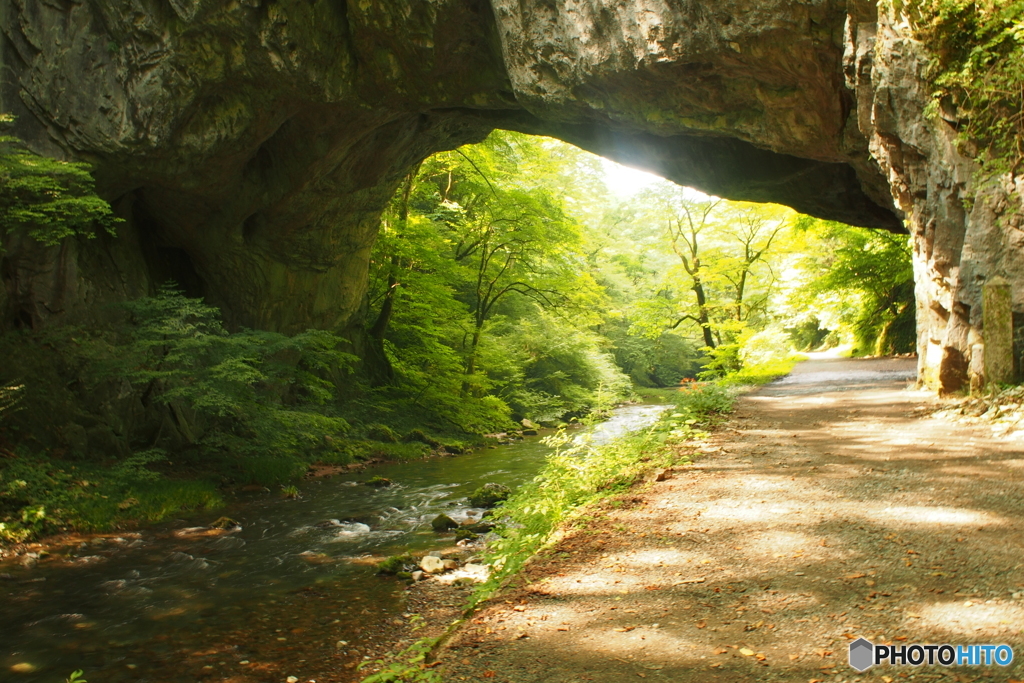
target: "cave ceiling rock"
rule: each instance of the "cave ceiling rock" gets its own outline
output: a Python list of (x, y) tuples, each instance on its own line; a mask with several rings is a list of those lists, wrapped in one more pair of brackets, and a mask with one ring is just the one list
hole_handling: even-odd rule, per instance
[[(959, 206), (970, 174), (940, 125), (922, 118), (929, 91), (921, 79), (921, 53), (900, 23), (866, 0), (616, 0), (388, 0), (93, 0), (0, 0), (0, 106), (18, 116), (16, 132), (37, 151), (93, 161), (101, 191), (128, 221), (116, 240), (97, 240), (109, 259), (60, 257), (38, 283), (27, 268), (5, 292), (3, 327), (29, 310), (33, 325), (89, 320), (98, 307), (174, 277), (222, 308), (229, 324), (293, 332), (310, 327), (351, 329), (364, 304), (368, 258), (380, 212), (407, 170), (433, 152), (480, 140), (495, 127), (547, 135), (725, 198), (783, 203), (813, 215), (868, 227), (914, 232), (919, 301), (919, 347), (935, 358), (966, 345), (963, 325), (950, 327), (949, 317), (960, 309), (968, 329), (975, 324), (975, 289), (960, 286), (965, 264), (975, 278), (1012, 261), (990, 248), (968, 265), (961, 262), (962, 245), (1000, 242), (966, 237), (972, 219)], [(7, 258), (32, 262), (42, 258), (23, 243)]]

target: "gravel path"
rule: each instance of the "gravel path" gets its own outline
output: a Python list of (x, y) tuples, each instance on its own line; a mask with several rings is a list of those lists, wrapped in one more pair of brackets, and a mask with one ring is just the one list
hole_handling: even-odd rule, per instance
[[(833, 360), (805, 361), (789, 378), (743, 397), (728, 423), (697, 449), (693, 465), (675, 467), (669, 479), (640, 488), (593, 511), (593, 520), (531, 563), (520, 585), (504, 593), (457, 633), (440, 656), (445, 681), (489, 681), (510, 683), (655, 680), (688, 682), (917, 680), (1010, 681), (1024, 677), (1024, 551), (1024, 452), (1015, 442), (994, 440), (986, 428), (952, 424), (929, 416), (937, 399), (906, 387), (913, 360)], [(1010, 667), (880, 666), (860, 676), (847, 663), (848, 642), (861, 635), (876, 643), (1009, 643), (1018, 657)]]

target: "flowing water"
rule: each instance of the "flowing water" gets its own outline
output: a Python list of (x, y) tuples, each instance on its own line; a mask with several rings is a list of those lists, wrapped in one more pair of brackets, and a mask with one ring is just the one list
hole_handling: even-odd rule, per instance
[[(377, 576), (372, 560), (409, 550), (418, 552), (451, 544), (431, 532), (430, 521), (441, 512), (460, 522), (481, 516), (483, 510), (468, 507), (467, 496), (484, 483), (495, 482), (514, 487), (535, 476), (550, 451), (536, 436), (518, 443), (459, 456), (375, 466), (359, 472), (302, 482), (297, 501), (257, 495), (222, 512), (239, 522), (242, 528), (225, 531), (193, 526), (213, 518), (177, 522), (140, 533), (91, 538), (43, 560), (33, 569), (11, 564), (0, 569), (0, 680), (60, 682), (73, 670), (84, 669), (91, 681), (282, 680), (292, 672), (320, 671), (320, 682), (343, 679), (325, 678), (322, 671), (353, 666), (377, 624), (401, 616), (403, 583)], [(595, 427), (591, 438), (600, 442), (653, 423), (665, 405), (633, 405), (617, 408), (609, 420)], [(396, 482), (390, 488), (373, 488), (359, 483), (378, 475)]]

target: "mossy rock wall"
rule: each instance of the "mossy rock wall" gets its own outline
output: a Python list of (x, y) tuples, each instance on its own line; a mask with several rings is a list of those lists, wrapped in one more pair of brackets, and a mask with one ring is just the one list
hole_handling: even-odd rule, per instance
[(969, 212), (962, 205), (971, 185), (970, 164), (958, 155), (942, 123), (923, 116), (931, 92), (922, 79), (926, 59), (907, 28), (865, 1), (728, 0), (712, 3), (695, 0), (551, 3), (534, 0), (396, 0), (392, 2), (155, 0), (79, 3), (1, 1), (0, 109), (18, 115), (16, 132), (39, 152), (95, 162), (100, 190), (127, 221), (115, 238), (43, 248), (15, 240), (6, 245), (0, 301), (0, 328), (101, 322), (109, 303), (140, 295), (169, 277), (223, 309), (229, 324), (294, 333), (313, 326), (347, 332), (358, 347), (356, 323), (365, 301), (367, 262), (381, 210), (405, 172), (428, 154), (482, 139), (494, 127), (551, 135), (726, 198), (781, 202), (811, 215), (900, 232), (907, 217), (918, 248), (918, 330), (923, 374), (951, 386), (967, 352), (983, 279), (999, 269), (1022, 292), (1018, 242), (998, 221), (1001, 201), (1022, 189), (1012, 184)]

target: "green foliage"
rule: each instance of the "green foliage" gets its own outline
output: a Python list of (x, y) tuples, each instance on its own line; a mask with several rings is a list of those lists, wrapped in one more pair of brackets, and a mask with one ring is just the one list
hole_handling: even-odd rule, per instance
[(0, 459), (0, 542), (19, 542), (44, 534), (55, 533), (71, 528), (100, 531), (108, 529), (124, 520), (159, 521), (187, 509), (212, 509), (223, 502), (209, 481), (176, 481), (166, 479), (147, 469), (146, 465), (160, 461), (164, 455), (152, 450), (128, 457), (110, 467), (89, 463), (73, 465), (36, 454), (17, 453), (14, 457)]
[(439, 441), (420, 429), (413, 429), (401, 439), (404, 442), (419, 442), (435, 448), (439, 447), (443, 444)]
[(69, 677), (66, 679), (66, 683), (88, 683), (87, 679), (84, 678), (84, 671), (80, 669), (71, 673)]
[(827, 308), (830, 301), (837, 321), (852, 329), (857, 353), (874, 355), (913, 352), (916, 342), (914, 279), (910, 248), (907, 236), (856, 228), (834, 223), (820, 222), (814, 227), (828, 248), (827, 254), (809, 256), (815, 275), (796, 296), (817, 299), (819, 308)]
[(561, 149), (513, 133), (495, 133), (484, 143), (433, 156), (400, 189), (384, 217), (372, 260), (371, 297), (374, 307), (366, 323), (371, 336), (379, 335), (392, 379), (367, 400), (397, 412), (414, 412), (473, 434), (508, 430), (512, 416), (548, 418), (591, 410), (597, 388), (628, 390), (628, 383), (586, 327), (597, 320), (592, 311), (601, 294), (585, 262), (581, 225), (569, 209), (562, 191), (573, 160), (558, 157)]
[(602, 349), (602, 341), (597, 335), (573, 328), (571, 324), (538, 310), (515, 321), (505, 317), (490, 327), (491, 338), (481, 347), (479, 356), (483, 365), (489, 369), (492, 391), (508, 405), (516, 419), (528, 417), (534, 420), (555, 421), (567, 415), (582, 416), (601, 406), (602, 396), (612, 399), (628, 395), (631, 387), (628, 379), (616, 365), (613, 357)]
[(247, 469), (257, 483), (269, 485), (286, 481), (302, 469), (300, 461), (310, 452), (331, 451), (335, 461), (349, 459), (328, 445), (348, 433), (350, 426), (344, 418), (330, 413), (341, 383), (357, 359), (343, 350), (345, 341), (332, 334), (314, 330), (290, 337), (281, 334), (249, 330), (229, 334), (220, 322), (218, 310), (197, 299), (188, 298), (172, 285), (164, 285), (157, 295), (128, 303), (133, 325), (127, 330), (126, 340), (107, 372), (112, 377), (122, 377), (158, 402), (171, 406), (186, 437), (205, 451), (229, 451), (254, 458)]
[(990, 176), (1010, 172), (1018, 172), (1024, 159), (1024, 0), (903, 0), (894, 2), (895, 8), (911, 16), (916, 35), (933, 56), (930, 76), (935, 86), (930, 114), (949, 120), (958, 129), (963, 151), (979, 160), (983, 173)]
[(340, 349), (344, 341), (324, 331), (313, 330), (291, 337), (275, 333), (247, 330), (229, 334), (220, 322), (218, 309), (186, 296), (172, 284), (162, 285), (157, 296), (143, 298), (126, 304), (134, 323), (122, 372), (132, 384), (153, 386), (159, 400), (167, 404), (180, 399), (195, 410), (220, 417), (241, 417), (261, 401), (260, 388), (281, 393), (293, 391), (299, 401), (322, 405), (335, 397), (336, 386), (323, 376), (346, 372), (358, 358)]
[(701, 368), (701, 356), (694, 342), (678, 334), (664, 331), (657, 337), (630, 335), (625, 325), (617, 325), (613, 321), (604, 327), (604, 334), (614, 346), (613, 352), (616, 364), (625, 372), (636, 386), (647, 387), (668, 387), (678, 384), (683, 378), (694, 377)]
[(680, 396), (676, 397), (677, 407), (681, 410), (685, 410), (700, 418), (731, 412), (735, 396), (733, 392), (720, 383), (714, 382), (685, 382), (680, 388)]
[(397, 443), (400, 437), (388, 426), (381, 424), (374, 424), (368, 426), (366, 430), (368, 438), (378, 441), (389, 443)]
[[(372, 663), (382, 668), (379, 672), (363, 679), (361, 683), (442, 683), (441, 674), (425, 665), (426, 658), (437, 642), (437, 638), (423, 638), (415, 642), (403, 651), (395, 656), (394, 661), (376, 660)], [(371, 663), (363, 662), (357, 667), (358, 671)]]
[(738, 342), (726, 344), (722, 344), (717, 347), (704, 349), (707, 359), (704, 365), (704, 370), (698, 374), (699, 378), (706, 380), (716, 379), (739, 371), (743, 366), (741, 355), (742, 345)]
[[(32, 238), (46, 245), (55, 245), (67, 237), (78, 235), (93, 239), (100, 230), (113, 234), (115, 226), (120, 220), (114, 216), (108, 203), (95, 195), (94, 182), (87, 164), (60, 161), (35, 154), (26, 149), (21, 141), (11, 136), (0, 135), (0, 239), (13, 231), (24, 231)], [(0, 126), (9, 125), (14, 119), (9, 115), (0, 115)]]

